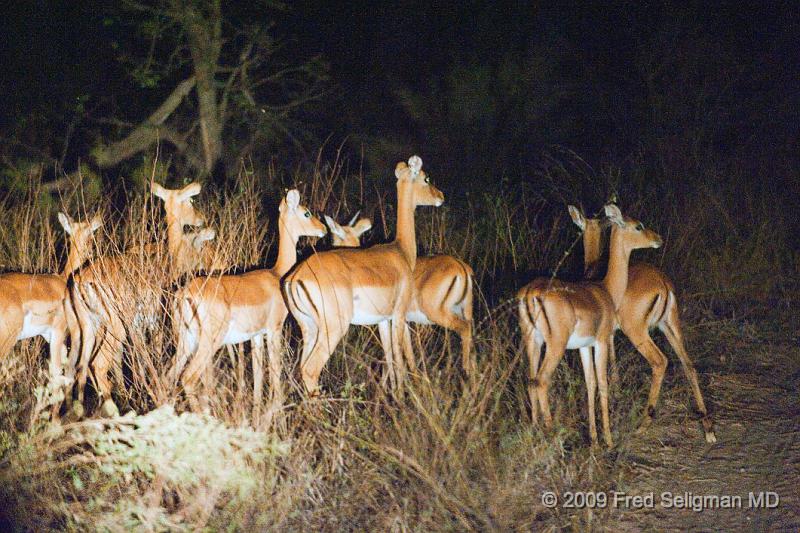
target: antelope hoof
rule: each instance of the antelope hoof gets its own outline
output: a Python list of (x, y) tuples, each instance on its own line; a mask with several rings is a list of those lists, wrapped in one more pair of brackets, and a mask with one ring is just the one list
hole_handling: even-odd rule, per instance
[(102, 403), (101, 409), (101, 413), (104, 417), (109, 418), (114, 418), (119, 416), (119, 410), (113, 400), (109, 398)]
[(705, 413), (701, 420), (704, 430), (706, 442), (712, 444), (717, 442), (717, 440), (714, 431), (712, 418)]
[(635, 432), (638, 435), (642, 435), (647, 432), (652, 424), (653, 420), (652, 416), (646, 415), (645, 416), (641, 423)]

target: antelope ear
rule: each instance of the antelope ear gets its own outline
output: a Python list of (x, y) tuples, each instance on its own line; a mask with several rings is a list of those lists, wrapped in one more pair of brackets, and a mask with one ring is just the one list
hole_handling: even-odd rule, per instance
[(625, 222), (621, 212), (617, 206), (613, 204), (607, 204), (604, 208), (605, 215), (610, 221), (616, 224), (621, 227), (625, 226)]
[(293, 210), (299, 206), (300, 198), (300, 194), (297, 189), (293, 189), (288, 191), (286, 197), (286, 202), (288, 207)]
[(151, 184), (151, 192), (156, 196), (163, 200), (167, 200), (166, 199), (167, 190), (155, 181), (154, 180)]
[(185, 200), (194, 196), (198, 195), (201, 191), (202, 185), (196, 182), (194, 182), (184, 187), (180, 192), (180, 196), (181, 200)]
[(97, 214), (92, 218), (91, 223), (91, 231), (93, 232), (97, 230), (103, 226), (103, 220), (101, 214)]
[(366, 218), (362, 218), (353, 225), (352, 226), (354, 230), (359, 237), (364, 233), (372, 228), (372, 224), (370, 219)]
[(348, 223), (348, 226), (353, 226), (357, 220), (361, 210), (359, 209), (353, 216)]
[(584, 232), (586, 228), (586, 220), (583, 214), (580, 209), (572, 205), (569, 205), (568, 208), (569, 213), (575, 225), (577, 225)]
[(341, 239), (346, 239), (346, 234), (342, 226), (335, 221), (328, 215), (324, 215), (324, 218), (329, 229), (332, 234)]
[(422, 167), (422, 159), (417, 155), (412, 155), (408, 161), (408, 165), (414, 175), (419, 173)]
[(70, 217), (62, 212), (59, 212), (57, 217), (61, 225), (65, 231), (68, 235), (72, 235), (72, 225), (73, 221)]
[(400, 179), (403, 172), (404, 171), (408, 168), (408, 166), (405, 161), (401, 161), (397, 163), (395, 171), (395, 175), (397, 179)]
[(198, 232), (196, 239), (200, 242), (210, 241), (216, 238), (216, 231), (211, 228), (205, 228)]

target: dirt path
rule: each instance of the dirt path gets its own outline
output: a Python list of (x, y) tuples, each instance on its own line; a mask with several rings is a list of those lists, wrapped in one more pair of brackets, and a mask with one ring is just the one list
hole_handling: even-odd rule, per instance
[[(642, 508), (631, 500), (631, 508), (625, 508), (623, 501), (611, 512), (608, 524), (610, 531), (800, 531), (800, 386), (800, 345), (797, 338), (785, 338), (781, 341), (757, 343), (740, 352), (749, 356), (747, 371), (711, 374), (704, 387), (714, 409), (718, 443), (712, 446), (706, 444), (700, 435), (699, 423), (689, 420), (684, 396), (675, 394), (666, 398), (656, 424), (646, 435), (628, 440), (618, 459), (622, 474), (617, 489), (631, 496), (653, 494), (652, 508)], [(776, 493), (781, 500), (775, 508), (755, 508), (750, 499), (751, 491), (756, 496), (763, 491)], [(740, 505), (731, 499), (736, 508), (718, 508), (726, 502), (702, 504), (698, 496), (741, 496)], [(681, 508), (667, 508), (671, 500), (688, 492), (702, 510), (692, 510), (692, 501)], [(671, 493), (672, 497), (662, 497), (665, 492)]]

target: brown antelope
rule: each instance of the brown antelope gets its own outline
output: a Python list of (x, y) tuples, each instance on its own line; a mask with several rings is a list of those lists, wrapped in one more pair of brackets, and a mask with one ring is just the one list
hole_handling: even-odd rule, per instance
[[(89, 222), (76, 222), (63, 213), (58, 213), (58, 219), (68, 237), (68, 257), (64, 268), (60, 274), (39, 274), (9, 273), (0, 275), (0, 282), (4, 288), (0, 292), (0, 309), (3, 309), (0, 327), (0, 357), (5, 357), (16, 342), (23, 339), (40, 336), (49, 343), (49, 376), (51, 380), (58, 379), (62, 374), (66, 360), (66, 339), (74, 318), (65, 306), (67, 295), (67, 276), (80, 267), (89, 254), (93, 233), (103, 225), (98, 215)], [(68, 365), (66, 376), (70, 380), (72, 376)], [(76, 341), (73, 337), (72, 342), (74, 348)]]
[(290, 190), (279, 206), (278, 233), (278, 255), (274, 268), (256, 270), (241, 274), (194, 278), (176, 294), (173, 311), (177, 340), (176, 363), (172, 373), (175, 379), (180, 378), (192, 410), (205, 410), (208, 406), (207, 389), (199, 398), (196, 389), (198, 382), (208, 378), (207, 371), (213, 363), (213, 356), (220, 347), (251, 341), (254, 383), (253, 423), (258, 423), (263, 385), (264, 344), (266, 340), (268, 358), (272, 408), (279, 408), (283, 402), (281, 375), (282, 328), (288, 313), (280, 288), (280, 279), (295, 265), (297, 257), (296, 247), (300, 236), (321, 237), (327, 233), (326, 227), (301, 203), (298, 190)]
[(407, 163), (399, 162), (395, 170), (397, 181), (397, 235), (393, 242), (366, 248), (341, 248), (313, 254), (285, 278), (284, 291), (289, 309), (299, 324), (303, 338), (303, 352), (301, 360), (301, 374), (306, 389), (310, 395), (318, 394), (320, 373), (350, 325), (380, 325), (382, 338), (390, 339), (391, 349), (387, 362), (387, 374), (394, 389), (401, 387), (404, 377), (403, 354), (412, 370), (415, 365), (413, 351), (406, 330), (405, 318), (413, 295), (413, 273), (417, 252), (414, 218), (415, 207), (424, 205), (441, 206), (445, 196), (430, 183), (422, 169), (422, 160), (417, 156), (412, 156)]
[[(22, 304), (22, 299), (13, 283), (8, 281), (4, 281), (0, 276), (0, 357), (4, 357), (9, 353), (18, 340), (19, 332), (23, 330), (25, 315)], [(53, 370), (51, 367), (50, 371), (52, 375)]]
[(190, 257), (190, 261), (185, 266), (187, 272), (203, 271), (208, 272), (216, 272), (224, 270), (227, 266), (221, 258), (215, 256), (214, 249), (207, 244), (216, 238), (216, 231), (211, 228), (203, 228), (203, 229), (184, 234), (183, 239), (192, 249), (193, 253)]
[[(627, 287), (617, 313), (619, 327), (650, 365), (652, 370), (652, 379), (647, 406), (640, 431), (648, 427), (653, 419), (668, 361), (666, 357), (653, 341), (650, 334), (651, 329), (657, 328), (662, 332), (678, 357), (691, 388), (702, 420), (706, 441), (710, 443), (716, 442), (712, 420), (707, 411), (698, 381), (697, 373), (685, 347), (680, 320), (679, 307), (673, 283), (659, 268), (645, 263), (635, 263), (629, 266)], [(600, 248), (602, 229), (601, 221), (594, 218), (587, 218), (577, 207), (569, 206), (569, 211), (573, 221), (582, 231), (583, 237), (585, 273), (588, 279), (597, 273), (600, 257)], [(612, 368), (616, 366), (612, 350), (610, 355)]]
[[(587, 383), (590, 436), (594, 445), (597, 441), (595, 414), (595, 396), (599, 385), (604, 439), (608, 446), (613, 446), (608, 409), (607, 358), (612, 345), (617, 311), (627, 287), (629, 256), (634, 249), (657, 248), (662, 245), (662, 238), (653, 231), (644, 228), (641, 222), (623, 216), (614, 204), (605, 205), (605, 214), (612, 223), (609, 266), (605, 278), (599, 282), (566, 283), (539, 277), (517, 293), (520, 324), (530, 366), (530, 382), (528, 388), (534, 424), (538, 422), (538, 407), (542, 411), (545, 427), (552, 427), (552, 420), (548, 399), (548, 392), (553, 374), (566, 349), (579, 349), (585, 378)], [(544, 359), (540, 368), (541, 345), (546, 346)]]
[[(471, 268), (464, 262), (454, 257), (446, 255), (418, 257), (413, 273), (414, 294), (406, 315), (406, 321), (426, 325), (435, 324), (456, 332), (462, 340), (462, 364), (468, 377), (475, 371), (475, 365), (471, 353), (472, 336), (473, 282), (473, 273)], [(353, 220), (346, 226), (342, 226), (326, 215), (325, 219), (333, 236), (332, 243), (334, 247), (360, 247), (360, 236), (371, 227), (371, 221), (367, 219)], [(382, 346), (391, 346), (389, 339), (382, 338)], [(382, 334), (386, 331), (381, 329)]]
[(347, 225), (343, 226), (339, 224), (328, 215), (323, 215), (332, 237), (332, 245), (335, 247), (347, 247), (356, 248), (360, 246), (360, 237), (372, 228), (372, 223), (370, 219), (366, 218), (358, 219), (359, 211), (353, 217)]
[[(216, 231), (208, 226), (203, 228), (191, 230), (180, 236), (182, 242), (179, 255), (170, 258), (170, 266), (175, 271), (172, 277), (176, 277), (178, 273), (183, 274), (201, 271), (206, 272), (217, 272), (225, 269), (229, 266), (222, 258), (217, 256), (213, 247), (209, 246), (210, 241), (216, 239)], [(154, 257), (158, 255), (161, 247), (160, 243), (151, 242), (143, 245), (133, 245), (125, 250), (126, 255), (142, 255), (146, 257)]]
[[(130, 253), (97, 258), (73, 274), (70, 285), (71, 302), (75, 312), (81, 341), (78, 378), (78, 402), (82, 409), (85, 385), (90, 365), (98, 393), (102, 412), (109, 417), (117, 414), (118, 410), (111, 397), (111, 383), (107, 373), (112, 367), (120, 370), (123, 344), (126, 338), (126, 327), (122, 320), (120, 310), (137, 298), (132, 293), (132, 282), (128, 277), (139, 254)], [(183, 226), (202, 226), (205, 220), (193, 207), (192, 198), (201, 192), (201, 184), (192, 183), (179, 190), (168, 190), (154, 182), (152, 186), (152, 193), (163, 200), (166, 212), (168, 253), (171, 259), (171, 279), (175, 279), (194, 265), (196, 261), (193, 256), (194, 249), (184, 236)], [(148, 255), (155, 253), (153, 245), (145, 245), (144, 253)]]

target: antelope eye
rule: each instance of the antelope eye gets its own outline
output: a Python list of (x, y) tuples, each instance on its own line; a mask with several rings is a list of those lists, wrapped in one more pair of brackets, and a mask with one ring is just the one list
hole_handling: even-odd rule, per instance
[(430, 183), (430, 179), (426, 174), (426, 178), (425, 176), (424, 182), (429, 184)]
[(312, 215), (310, 211), (306, 211), (304, 215), (307, 218), (311, 218)]
[(642, 231), (645, 229), (643, 224), (642, 223), (638, 223), (636, 226), (636, 230), (641, 232)]

